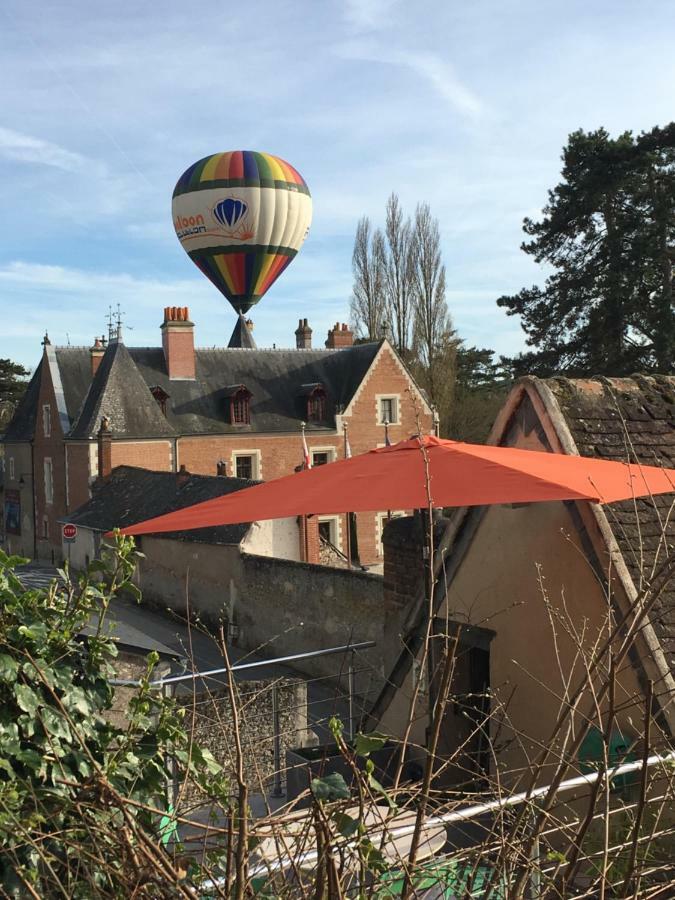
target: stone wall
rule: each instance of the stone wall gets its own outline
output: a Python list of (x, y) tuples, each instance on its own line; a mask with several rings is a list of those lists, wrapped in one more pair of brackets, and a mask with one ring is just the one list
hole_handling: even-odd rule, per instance
[[(252, 792), (267, 792), (273, 785), (276, 768), (274, 751), (275, 721), (273, 696), (275, 691), (278, 722), (280, 771), (282, 790), (285, 783), (283, 768), (287, 750), (306, 744), (308, 739), (307, 722), (307, 685), (300, 679), (276, 678), (267, 680), (247, 681), (237, 685), (240, 734), (244, 759), (245, 777)], [(194, 713), (194, 739), (198, 745), (209, 750), (234, 782), (236, 769), (235, 734), (233, 725), (232, 706), (227, 688), (197, 695), (194, 699), (191, 694), (178, 695), (177, 702), (186, 709), (185, 724), (190, 725)]]
[[(145, 555), (139, 570), (139, 585), (147, 602), (185, 612), (188, 598), (190, 610), (212, 626), (225, 621), (238, 626), (237, 647), (269, 657), (277, 657), (369, 640), (376, 641), (376, 647), (363, 653), (361, 664), (370, 667), (357, 681), (357, 694), (376, 692), (400, 648), (398, 636), (403, 607), (384, 600), (382, 576), (292, 561), (240, 553), (238, 548), (169, 540), (159, 537), (143, 536), (140, 548)], [(347, 671), (348, 660), (341, 656), (327, 656), (304, 660), (295, 667), (311, 676), (334, 678)]]
[[(268, 790), (272, 784), (275, 770), (274, 738), (278, 722), (279, 756), (283, 768), (287, 749), (306, 745), (311, 735), (308, 731), (307, 686), (303, 679), (276, 677), (262, 680), (249, 680), (236, 683), (241, 739), (245, 763), (245, 774), (252, 791)], [(209, 750), (230, 776), (235, 779), (235, 736), (230, 696), (226, 687), (194, 694), (186, 689), (175, 694), (175, 702), (186, 711), (184, 722), (186, 729), (193, 728), (193, 738), (198, 745)], [(118, 679), (140, 680), (146, 671), (146, 658), (141, 654), (121, 651), (113, 664)], [(129, 702), (138, 690), (132, 686), (116, 686), (112, 708), (106, 714), (106, 718), (121, 729), (127, 725)], [(169, 664), (162, 660), (153, 673), (153, 680), (169, 675)], [(187, 790), (187, 798), (193, 797), (195, 792)], [(282, 770), (281, 783), (282, 789), (285, 782)]]

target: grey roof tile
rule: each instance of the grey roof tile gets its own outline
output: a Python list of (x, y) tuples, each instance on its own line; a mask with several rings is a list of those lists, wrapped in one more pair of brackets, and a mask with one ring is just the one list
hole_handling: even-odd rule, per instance
[[(116, 527), (123, 528), (166, 513), (234, 492), (257, 483), (246, 479), (161, 472), (126, 466), (121, 466), (114, 469), (108, 479), (95, 486), (91, 500), (61, 520), (105, 533)], [(249, 529), (250, 523), (212, 527), (180, 532), (166, 533), (163, 537), (203, 543), (228, 544), (239, 544)]]

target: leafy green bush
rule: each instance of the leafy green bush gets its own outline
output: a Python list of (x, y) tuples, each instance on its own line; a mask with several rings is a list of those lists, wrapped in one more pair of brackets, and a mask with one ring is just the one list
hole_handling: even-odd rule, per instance
[[(96, 561), (76, 580), (63, 570), (47, 589), (25, 589), (14, 570), (23, 560), (0, 553), (0, 847), (0, 882), (5, 896), (62, 897), (74, 898), (183, 896), (189, 864), (177, 862), (161, 840), (161, 815), (167, 811), (167, 788), (171, 766), (178, 779), (191, 778), (215, 802), (226, 802), (229, 785), (209, 753), (192, 744), (180, 710), (149, 683), (158, 655), (149, 655), (144, 681), (131, 700), (125, 727), (116, 726), (105, 716), (113, 702), (116, 648), (107, 631), (106, 618), (111, 599), (121, 592), (139, 594), (131, 580), (137, 559), (132, 540), (119, 537), (105, 562)], [(98, 621), (94, 635), (82, 639), (85, 624)]]

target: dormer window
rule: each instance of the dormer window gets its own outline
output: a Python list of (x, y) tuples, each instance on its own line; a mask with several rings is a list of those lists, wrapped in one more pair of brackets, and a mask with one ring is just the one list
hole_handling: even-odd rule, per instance
[(155, 386), (150, 388), (150, 391), (161, 410), (162, 414), (166, 416), (167, 410), (167, 402), (170, 397), (160, 386)]
[(229, 420), (232, 425), (250, 425), (250, 402), (252, 395), (244, 384), (229, 386), (226, 390), (226, 401), (229, 405)]
[(327, 415), (327, 395), (323, 384), (317, 383), (302, 386), (302, 392), (306, 400), (306, 419), (308, 422), (321, 423), (326, 421)]

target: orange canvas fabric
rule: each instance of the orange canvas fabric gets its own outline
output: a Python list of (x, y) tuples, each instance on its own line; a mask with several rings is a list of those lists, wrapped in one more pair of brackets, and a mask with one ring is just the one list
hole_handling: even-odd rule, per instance
[(204, 527), (304, 515), (422, 508), (433, 507), (459, 507), (494, 504), (578, 500), (606, 503), (647, 495), (675, 492), (675, 470), (552, 453), (464, 443), (428, 436), (409, 440), (262, 484), (137, 524), (124, 530), (124, 534), (135, 535), (188, 530)]

